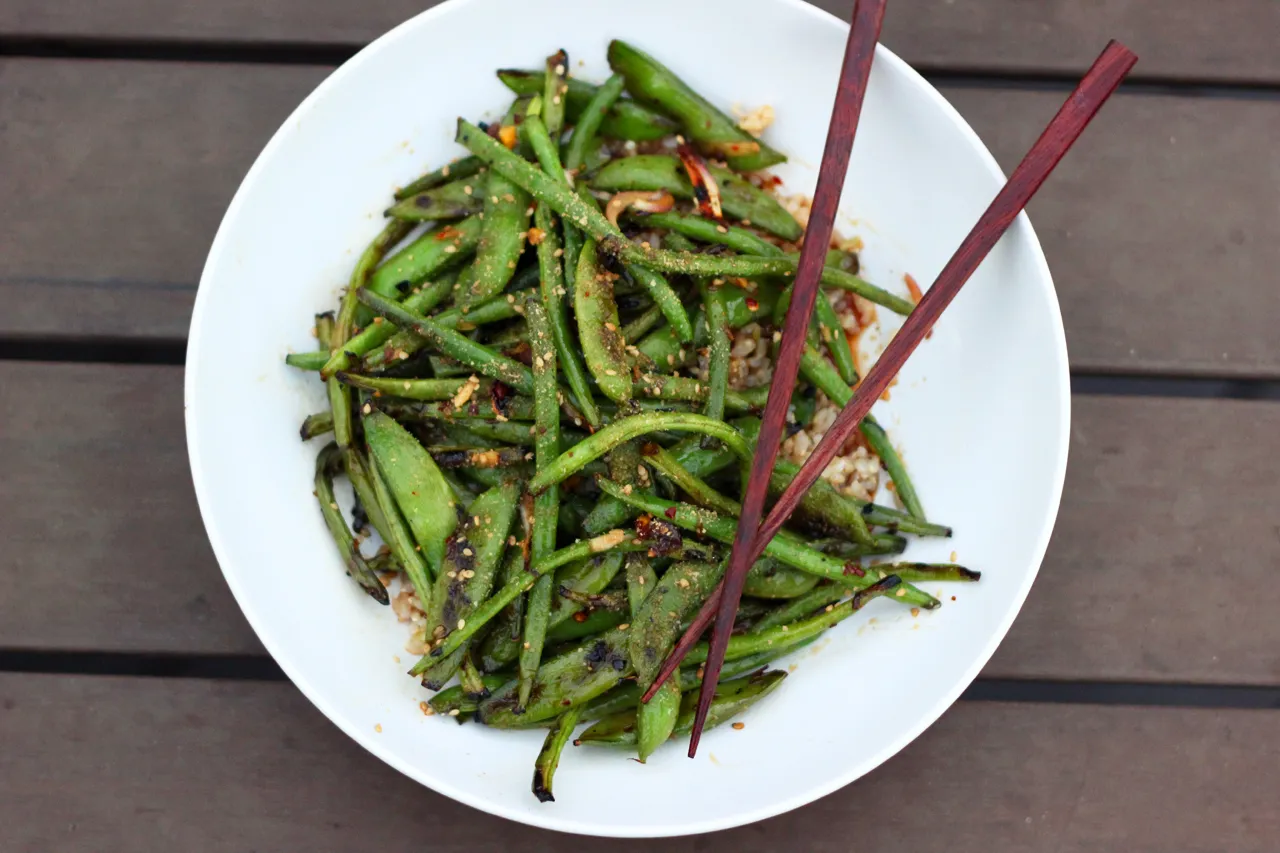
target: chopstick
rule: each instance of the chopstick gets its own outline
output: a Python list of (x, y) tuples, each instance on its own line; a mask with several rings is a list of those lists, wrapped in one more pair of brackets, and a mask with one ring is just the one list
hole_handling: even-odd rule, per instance
[(782, 334), (782, 344), (763, 416), (730, 561), (724, 578), (690, 742), (688, 755), (694, 758), (723, 663), (736, 610), (750, 565), (770, 477), (773, 471), (800, 362), (839, 203), (884, 14), (886, 0), (856, 0), (851, 26), (809, 221)]
[(774, 506), (761, 528), (751, 550), (754, 560), (780, 528), (887, 387), (939, 317), (1136, 63), (1138, 57), (1127, 47), (1115, 40), (1109, 43), (991, 203), (870, 370), (855, 389), (854, 394)]
[[(1124, 44), (1110, 42), (987, 209), (855, 392), (853, 397), (775, 505), (752, 544), (750, 562), (754, 562), (871, 407), (936, 320), (1111, 95), (1138, 59)], [(666, 679), (673, 673), (721, 609), (723, 582), (711, 595), (666, 661), (643, 700), (648, 701)]]

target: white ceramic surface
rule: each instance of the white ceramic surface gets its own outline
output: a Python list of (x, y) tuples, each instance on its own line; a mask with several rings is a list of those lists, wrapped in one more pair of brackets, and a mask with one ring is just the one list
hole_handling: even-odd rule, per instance
[[(316, 88), (266, 146), (230, 205), (204, 268), (190, 333), (185, 395), (190, 461), (204, 522), (227, 581), (262, 642), (301, 690), (338, 726), (385, 762), (445, 795), (514, 820), (572, 832), (622, 836), (679, 835), (741, 825), (803, 805), (856, 779), (893, 755), (936, 719), (974, 678), (1006, 632), (1033, 582), (1056, 516), (1066, 463), (1070, 398), (1065, 341), (1052, 281), (1031, 226), (1021, 217), (960, 295), (876, 412), (903, 450), (930, 516), (955, 526), (954, 539), (913, 543), (908, 557), (943, 561), (951, 554), (984, 573), (980, 585), (939, 585), (946, 606), (918, 618), (883, 600), (791, 660), (797, 669), (779, 690), (745, 716), (746, 728), (711, 731), (693, 762), (679, 745), (664, 748), (644, 767), (611, 750), (569, 749), (556, 778), (557, 803), (541, 805), (528, 792), (532, 765), (542, 734), (501, 732), (424, 717), (417, 705), (427, 694), (405, 674), (405, 628), (346, 579), (310, 494), (315, 446), (297, 441), (298, 423), (325, 402), (317, 380), (282, 365), (286, 351), (310, 349), (312, 313), (332, 308), (357, 254), (376, 231), (391, 189), (461, 153), (452, 141), (456, 116), (500, 115), (511, 98), (492, 73), (498, 67), (535, 67), (557, 47), (569, 50), (575, 75), (602, 80), (607, 40), (621, 36), (645, 47), (721, 106), (773, 104), (778, 116), (766, 139), (794, 158), (781, 172), (792, 191), (812, 191), (845, 40), (846, 25), (798, 0), (556, 0), (454, 0), (405, 23), (364, 50)], [(843, 232), (862, 236), (868, 277), (901, 292), (905, 272), (929, 283), (1003, 181), (1001, 173), (976, 136), (942, 97), (883, 47), (877, 57), (845, 192)], [(876, 719), (875, 737), (853, 720)]]

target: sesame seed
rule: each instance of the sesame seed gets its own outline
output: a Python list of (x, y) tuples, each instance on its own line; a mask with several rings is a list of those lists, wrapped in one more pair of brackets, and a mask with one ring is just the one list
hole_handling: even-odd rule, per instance
[(736, 730), (743, 730), (745, 727), (745, 723), (741, 722), (736, 722), (732, 724), (732, 728)]
[(895, 594), (896, 597), (904, 597), (906, 593), (906, 589), (899, 589)]
[(457, 623), (457, 629), (460, 630), (464, 628), (466, 624), (465, 619), (459, 619)]
[(456, 708), (449, 710), (448, 715), (454, 717), (459, 716), (460, 710)]

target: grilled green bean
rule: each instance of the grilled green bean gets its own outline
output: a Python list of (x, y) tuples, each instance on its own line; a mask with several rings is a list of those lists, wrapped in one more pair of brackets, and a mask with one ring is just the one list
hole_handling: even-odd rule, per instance
[(334, 442), (323, 449), (317, 457), (315, 472), (315, 492), (325, 522), (344, 559), (348, 573), (364, 591), (381, 604), (389, 604), (389, 597), (385, 588), (364, 559), (352, 534), (340, 512), (333, 493), (333, 474), (342, 467), (342, 452)]
[(613, 276), (598, 266), (595, 241), (588, 240), (583, 247), (575, 277), (574, 300), (579, 338), (587, 365), (598, 386), (606, 396), (618, 403), (624, 403), (631, 398), (631, 381), (613, 289)]
[[(575, 402), (590, 426), (594, 429), (600, 425), (601, 417), (592, 395), (585, 368), (570, 331), (564, 300), (565, 294), (565, 277), (570, 259), (567, 250), (562, 247), (558, 231), (550, 207), (540, 202), (535, 212), (536, 226), (542, 234), (537, 251), (541, 275), (541, 293), (551, 326), (558, 359)], [(575, 230), (566, 223), (565, 228), (565, 241)], [(565, 256), (563, 266), (560, 255)], [(573, 263), (576, 268), (576, 256)]]
[(450, 181), (473, 176), (481, 172), (485, 166), (484, 160), (473, 156), (468, 156), (454, 161), (432, 172), (426, 174), (395, 192), (394, 198), (398, 201), (434, 188)]
[(614, 105), (622, 91), (624, 84), (623, 78), (615, 74), (595, 92), (577, 120), (569, 145), (565, 160), (565, 167), (573, 173), (582, 169), (588, 149), (598, 132), (607, 112)]
[(464, 306), (473, 305), (501, 293), (513, 276), (527, 239), (530, 215), (530, 198), (525, 191), (498, 173), (491, 171), (488, 175), (484, 191), (483, 223), (475, 252), (475, 280), (458, 294), (458, 303)]
[[(600, 134), (609, 138), (638, 141), (650, 141), (660, 139), (676, 131), (679, 127), (674, 121), (632, 100), (619, 98), (606, 114), (599, 130)], [(541, 72), (504, 69), (498, 72), (499, 79), (517, 95), (531, 95), (545, 91), (545, 75)], [(570, 125), (577, 122), (599, 87), (572, 77), (568, 82), (566, 120)]]
[(416, 194), (399, 201), (384, 212), (386, 217), (413, 222), (453, 220), (467, 218), (484, 210), (483, 193), (476, 191), (469, 178), (463, 178)]

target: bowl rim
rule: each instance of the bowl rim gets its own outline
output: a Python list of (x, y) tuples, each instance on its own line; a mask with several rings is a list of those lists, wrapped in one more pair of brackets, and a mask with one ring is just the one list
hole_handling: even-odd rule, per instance
[[(1062, 374), (1058, 383), (1061, 424), (1049, 513), (1034, 548), (1033, 562), (1004, 619), (955, 685), (897, 739), (883, 743), (876, 752), (837, 775), (796, 792), (765, 807), (723, 818), (611, 828), (565, 818), (550, 811), (532, 814), (505, 806), (502, 802), (475, 796), (408, 762), (329, 705), (322, 692), (294, 664), (282, 643), (263, 628), (263, 617), (255, 612), (248, 590), (226, 568), (231, 562), (219, 524), (207, 507), (211, 504), (201, 466), (197, 463), (201, 432), (192, 410), (198, 383), (204, 311), (212, 285), (206, 282), (229, 237), (227, 224), (233, 221), (275, 150), (283, 145), (287, 131), (343, 80), (391, 41), (408, 37), (409, 30), (483, 0), (449, 0), (407, 19), (366, 45), (316, 86), (285, 119), (254, 160), (223, 215), (201, 272), (189, 328), (184, 377), (184, 420), (192, 480), (203, 524), (219, 567), (239, 607), (263, 646), (298, 690), (337, 727), (367, 751), (401, 773), (436, 792), (478, 810), (527, 825), (574, 834), (627, 838), (657, 838), (702, 834), (755, 823), (814, 802), (868, 774), (904, 748), (940, 718), (977, 677), (1006, 635), (1021, 609), (1041, 567), (1059, 513), (1066, 472), (1071, 422), (1071, 401), (1068, 354), (1060, 305), (1044, 252), (1025, 210), (1008, 229), (1024, 241), (1044, 286), (1048, 287), (1056, 359)], [(1002, 183), (1006, 177), (982, 140), (946, 98), (917, 71), (883, 44), (877, 44), (875, 60), (917, 88), (976, 149), (983, 166)], [(849, 23), (803, 0), (772, 0), (795, 14), (808, 15), (847, 31)]]

